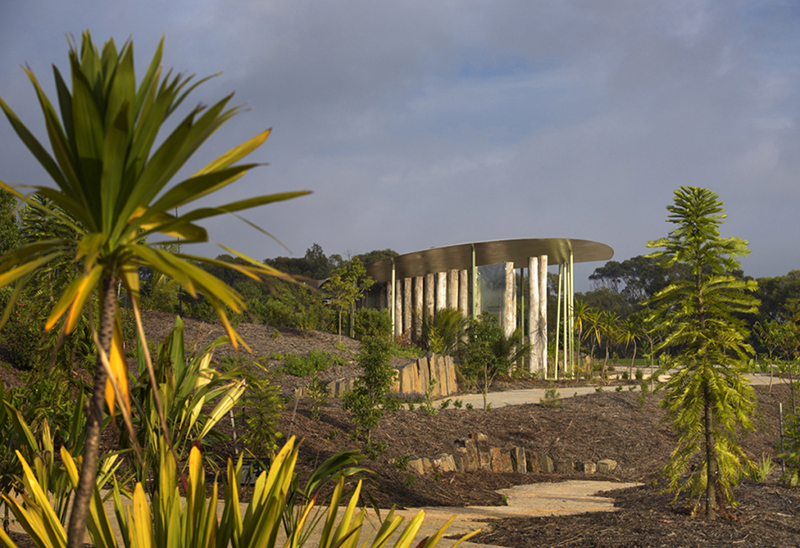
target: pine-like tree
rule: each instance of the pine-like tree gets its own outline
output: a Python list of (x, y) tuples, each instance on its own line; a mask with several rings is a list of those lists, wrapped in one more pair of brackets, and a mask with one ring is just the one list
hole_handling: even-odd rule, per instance
[[(672, 348), (677, 350), (676, 369), (666, 383), (663, 402), (679, 440), (664, 471), (669, 480), (669, 489), (677, 493), (687, 489), (699, 504), (704, 492), (706, 496), (706, 519), (715, 519), (718, 492), (722, 498), (720, 504), (733, 501), (731, 486), (740, 475), (743, 462), (750, 464), (737, 441), (737, 429), (753, 427), (749, 418), (755, 406), (754, 393), (745, 376), (746, 359), (753, 349), (746, 343), (747, 329), (737, 314), (757, 312), (758, 301), (751, 295), (757, 288), (756, 283), (729, 274), (740, 267), (737, 258), (749, 253), (746, 241), (735, 237), (721, 238), (719, 227), (726, 215), (717, 194), (709, 190), (695, 187), (682, 187), (675, 191), (674, 204), (667, 207), (669, 213), (667, 221), (677, 226), (666, 238), (648, 242), (648, 247), (663, 249), (649, 256), (666, 258), (668, 267), (678, 262), (687, 265), (691, 274), (688, 278), (674, 282), (649, 300), (654, 307), (653, 318), (667, 334), (657, 349)], [(689, 464), (699, 451), (701, 463), (690, 470)]]

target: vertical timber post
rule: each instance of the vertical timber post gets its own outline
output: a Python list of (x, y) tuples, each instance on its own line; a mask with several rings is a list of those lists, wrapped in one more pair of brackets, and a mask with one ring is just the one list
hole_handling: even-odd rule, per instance
[(539, 320), (538, 322), (541, 358), (541, 369), (546, 375), (548, 364), (548, 334), (547, 323), (548, 325), (547, 312), (549, 291), (548, 288), (548, 256), (544, 255), (539, 258), (539, 272), (538, 276), (540, 305), (538, 308)]
[(478, 273), (476, 265), (476, 258), (475, 245), (471, 243), (471, 257), (472, 261), (471, 268), (471, 278), (472, 276), (471, 284), (472, 302), (472, 306), (471, 315), (473, 319), (476, 318), (477, 302), (477, 282), (478, 284), (477, 275)]
[(396, 336), (397, 324), (397, 320), (395, 310), (394, 298), (395, 286), (396, 270), (394, 258), (392, 258), (391, 261), (392, 265), (391, 282), (387, 292), (387, 307), (390, 309), (392, 322), (392, 331)]
[(424, 285), (422, 276), (416, 276), (414, 279), (414, 316), (412, 320), (413, 324), (413, 336), (415, 342), (420, 340), (422, 328), (422, 319), (425, 313), (424, 306)]

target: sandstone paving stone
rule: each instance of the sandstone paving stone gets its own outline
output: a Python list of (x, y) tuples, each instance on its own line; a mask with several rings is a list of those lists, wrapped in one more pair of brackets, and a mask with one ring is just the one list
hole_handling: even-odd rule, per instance
[(588, 475), (596, 473), (596, 465), (591, 462), (575, 462), (575, 470)]
[(597, 473), (606, 475), (611, 474), (616, 470), (617, 466), (617, 462), (612, 459), (603, 459), (597, 462)]
[(557, 473), (568, 474), (574, 472), (574, 463), (571, 461), (557, 461), (555, 464), (555, 470)]

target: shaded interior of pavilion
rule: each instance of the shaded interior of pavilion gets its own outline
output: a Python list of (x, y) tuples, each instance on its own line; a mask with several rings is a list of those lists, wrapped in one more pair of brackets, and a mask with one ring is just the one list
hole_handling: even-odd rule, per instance
[[(367, 273), (377, 282), (362, 304), (371, 308), (390, 310), (395, 336), (405, 335), (416, 341), (421, 337), (423, 315), (430, 318), (441, 309), (456, 309), (473, 318), (486, 311), (496, 315), (507, 336), (520, 326), (531, 351), (527, 363), (528, 370), (540, 378), (550, 379), (558, 378), (559, 370), (554, 364), (563, 361), (563, 371), (572, 371), (575, 347), (573, 321), (575, 263), (610, 260), (614, 253), (612, 248), (602, 243), (577, 239), (548, 238), (544, 239), (515, 239), (470, 243), (434, 248), (397, 256), (366, 265)], [(551, 266), (557, 268), (558, 276), (555, 346), (557, 353), (555, 363), (548, 364), (548, 270)]]

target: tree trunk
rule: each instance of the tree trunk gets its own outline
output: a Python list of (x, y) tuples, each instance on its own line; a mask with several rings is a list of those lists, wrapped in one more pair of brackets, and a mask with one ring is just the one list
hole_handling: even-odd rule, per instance
[(713, 422), (711, 404), (711, 396), (707, 381), (704, 388), (704, 410), (705, 414), (704, 421), (707, 469), (706, 506), (706, 519), (710, 521), (715, 519), (716, 515), (716, 482), (717, 470), (714, 447)]
[[(107, 377), (105, 368), (102, 364), (98, 350), (92, 399), (88, 402), (86, 432), (82, 463), (72, 511), (68, 526), (68, 548), (80, 548), (83, 544), (90, 502), (96, 480), (100, 438), (105, 404), (105, 388)], [(102, 284), (103, 290), (99, 336), (99, 342), (106, 355), (110, 355), (116, 306), (115, 278), (107, 274), (103, 279)]]

